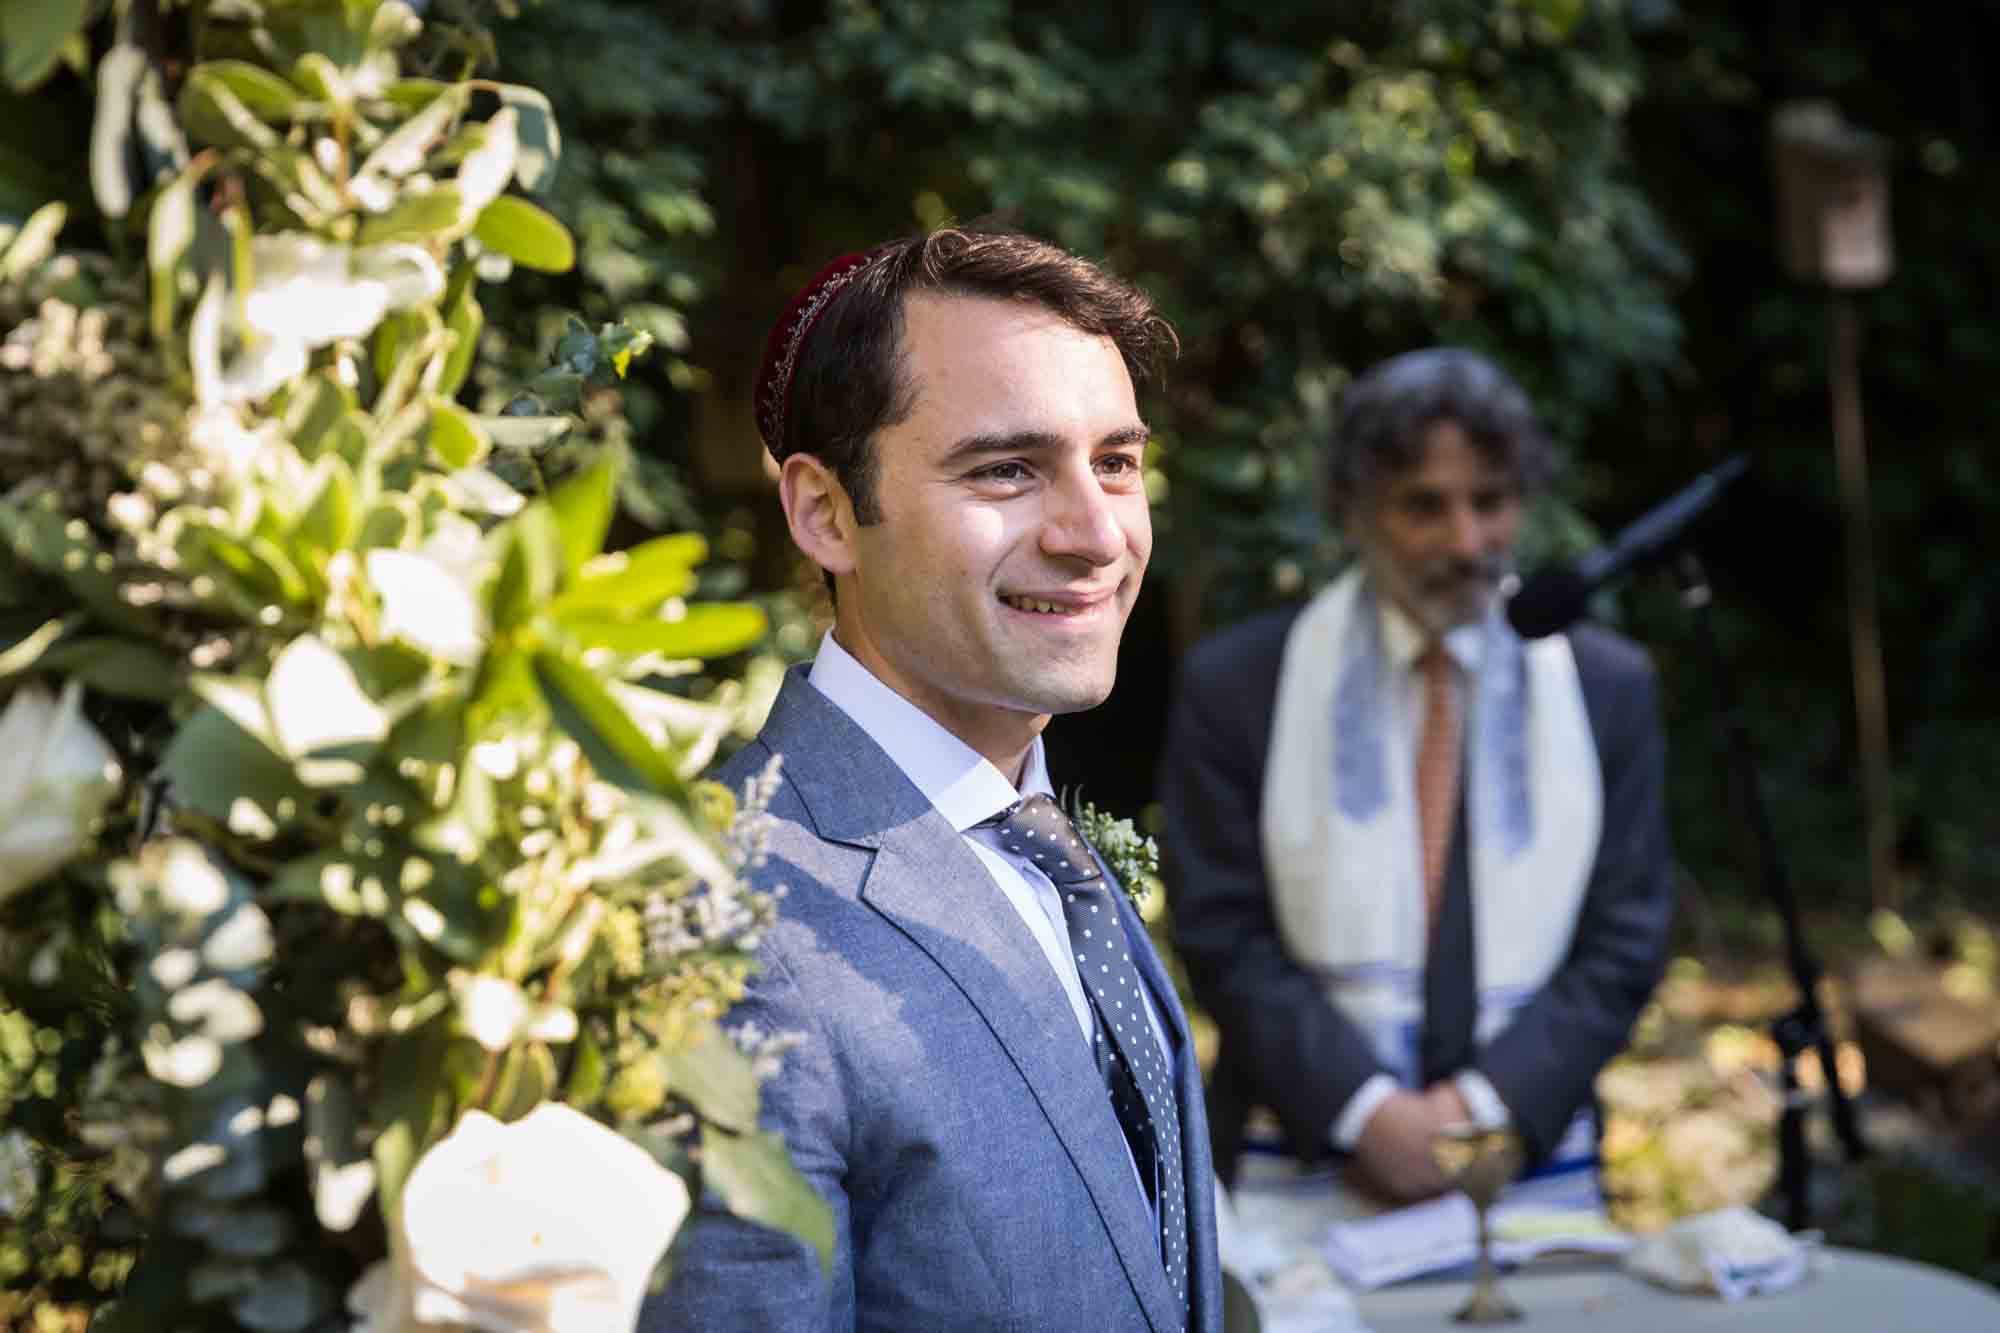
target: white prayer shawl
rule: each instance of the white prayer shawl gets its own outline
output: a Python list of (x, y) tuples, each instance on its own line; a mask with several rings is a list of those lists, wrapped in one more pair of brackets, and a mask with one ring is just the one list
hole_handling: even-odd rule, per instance
[[(1290, 955), (1317, 975), (1329, 1000), (1365, 1033), (1382, 1065), (1407, 1087), (1418, 1087), (1427, 929), (1415, 792), (1389, 780), (1383, 690), (1389, 687), (1378, 606), (1357, 568), (1315, 597), (1295, 622), (1284, 649), (1265, 776), (1261, 836), (1277, 925)], [(1599, 841), (1603, 799), (1601, 771), (1569, 642), (1560, 635), (1523, 643), (1495, 609), (1489, 619), (1467, 713), (1467, 802), (1477, 1004), (1475, 1040), (1483, 1046), (1546, 984), (1569, 951)]]

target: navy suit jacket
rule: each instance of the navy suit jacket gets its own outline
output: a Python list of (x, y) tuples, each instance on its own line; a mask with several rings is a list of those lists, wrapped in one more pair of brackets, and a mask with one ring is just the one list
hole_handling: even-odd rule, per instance
[(1103, 1085), (1069, 1003), (1040, 948), (963, 838), (870, 738), (794, 670), (760, 736), (716, 775), (734, 787), (780, 753), (785, 781), (771, 808), (779, 821), (756, 885), (785, 888), (777, 924), (759, 949), (760, 970), (730, 1020), (804, 1036), (763, 1089), (763, 1118), (834, 1210), (837, 1242), (830, 1278), (803, 1243), (704, 1206), (677, 1244), (669, 1287), (642, 1312), (643, 1333), (695, 1330), (906, 1330), (910, 1333), (1221, 1329), (1213, 1176), (1198, 1068), (1185, 1017), (1139, 919), (1114, 891), (1131, 949), (1169, 1027), (1183, 1132), (1190, 1261), (1190, 1309), (1184, 1314), (1166, 1281), (1154, 1226)]
[[(1363, 1034), (1328, 1002), (1316, 980), (1288, 957), (1274, 920), (1264, 874), (1259, 810), (1285, 638), (1302, 607), (1265, 613), (1202, 642), (1182, 665), (1162, 767), (1163, 847), (1177, 947), (1185, 958), (1196, 995), (1218, 1023), (1223, 1043), (1210, 1089), (1218, 1170), (1232, 1172), (1247, 1108), (1264, 1104), (1279, 1116), (1289, 1153), (1310, 1160), (1328, 1153), (1331, 1127), (1348, 1100), (1380, 1066)], [(1426, 970), (1425, 1074), (1436, 1079), (1470, 1066), (1488, 1077), (1536, 1157), (1550, 1153), (1573, 1114), (1591, 1099), (1597, 1072), (1622, 1047), (1663, 966), (1673, 907), (1672, 861), (1663, 794), (1665, 751), (1652, 668), (1642, 649), (1603, 628), (1585, 625), (1569, 634), (1604, 783), (1601, 838), (1570, 950), (1548, 985), (1483, 1049), (1473, 1049), (1472, 903), (1461, 817)]]

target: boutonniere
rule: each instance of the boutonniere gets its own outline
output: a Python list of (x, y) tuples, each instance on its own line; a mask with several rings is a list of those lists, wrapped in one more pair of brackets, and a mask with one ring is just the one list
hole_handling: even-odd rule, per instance
[(1130, 819), (1117, 819), (1072, 792), (1070, 815), (1077, 830), (1109, 868), (1135, 906), (1143, 912), (1153, 890), (1159, 883), (1159, 853), (1154, 839), (1139, 833)]

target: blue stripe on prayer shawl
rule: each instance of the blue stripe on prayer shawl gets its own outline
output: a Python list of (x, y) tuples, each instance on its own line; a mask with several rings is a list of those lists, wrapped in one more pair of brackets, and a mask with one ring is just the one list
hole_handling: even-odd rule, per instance
[[(1526, 850), (1533, 838), (1534, 823), (1527, 748), (1528, 708), (1524, 646), (1496, 604), (1486, 619), (1481, 665), (1475, 689), (1474, 714), (1479, 728), (1471, 776), (1481, 790), (1473, 808), (1490, 811), (1488, 827), (1502, 854), (1510, 858)], [(1384, 657), (1379, 610), (1372, 591), (1365, 582), (1358, 591), (1349, 620), (1351, 629), (1333, 696), (1331, 723), (1335, 734), (1333, 783), (1336, 808), (1347, 818), (1362, 823), (1385, 810), (1390, 798), (1383, 734)]]
[(1527, 678), (1524, 645), (1496, 605), (1487, 616), (1480, 677), (1480, 746), (1489, 766), (1485, 777), (1488, 806), (1501, 852), (1511, 858), (1526, 850), (1533, 838), (1534, 824), (1527, 741), (1528, 717)]
[(1364, 822), (1382, 811), (1388, 804), (1389, 794), (1382, 731), (1384, 712), (1382, 697), (1383, 656), (1379, 612), (1372, 592), (1365, 582), (1358, 590), (1349, 622), (1360, 632), (1350, 633), (1333, 698), (1331, 723), (1335, 737), (1333, 782), (1336, 808), (1351, 820)]

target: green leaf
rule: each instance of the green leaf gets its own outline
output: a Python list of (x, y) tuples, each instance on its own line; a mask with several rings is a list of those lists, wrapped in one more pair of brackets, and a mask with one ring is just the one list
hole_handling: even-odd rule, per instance
[(288, 122), (304, 100), (293, 83), (262, 67), (240, 60), (217, 60), (201, 63), (190, 74), (214, 78), (236, 96), (251, 113), (266, 121)]
[(699, 534), (675, 534), (650, 540), (628, 550), (597, 557), (585, 564), (580, 577), (545, 609), (559, 618), (582, 612), (604, 612), (630, 617), (652, 609), (667, 599), (684, 595), (696, 585), (695, 569), (707, 556), (707, 542)]
[(435, 98), (381, 142), (363, 163), (357, 175), (387, 182), (402, 179), (419, 169), (434, 145), (446, 135), (464, 104), (464, 89), (454, 85), (442, 95)]
[(548, 499), (558, 527), (566, 581), (575, 577), (587, 560), (600, 553), (615, 511), (621, 459), (613, 448), (602, 448), (587, 467), (554, 489)]
[(91, 10), (91, 0), (9, 0), (0, 6), (0, 70), (12, 88), (23, 93), (40, 84), (60, 59), (65, 43), (83, 27)]
[(552, 513), (545, 501), (528, 504), (504, 529), (499, 530), (496, 539), (506, 543), (491, 594), (489, 617), (494, 629), (504, 631), (529, 620), (554, 592), (561, 560), (560, 536)]
[(573, 419), (563, 416), (517, 415), (480, 415), (477, 420), (495, 447), (520, 450), (539, 449), (560, 439), (573, 429)]
[(32, 631), (16, 639), (0, 651), (0, 679), (34, 668), (41, 662), (52, 646), (58, 642), (77, 617), (67, 619), (59, 617), (45, 622)]
[(353, 390), (339, 381), (333, 371), (328, 370), (295, 382), (288, 390), (281, 417), (284, 436), (309, 460), (323, 452), (329, 434), (358, 403)]
[(450, 1105), (444, 1085), (446, 1055), (450, 1044), (449, 1022), (436, 1018), (410, 1032), (387, 1039), (380, 1056), (378, 1091), (370, 1106), (370, 1120), (381, 1127), (374, 1144), (378, 1196), (386, 1224), (393, 1228), (399, 1216), (401, 1191), (414, 1162), (441, 1129)]
[(384, 213), (368, 218), (360, 228), (358, 242), (364, 246), (396, 241), (423, 241), (451, 234), (459, 226), (463, 198), (455, 185), (441, 184), (419, 193), (405, 194)]
[(268, 151), (276, 151), (281, 142), (277, 134), (254, 115), (227, 85), (217, 78), (202, 75), (198, 69), (184, 83), (176, 104), (182, 124), (198, 141), (221, 147), (250, 147)]
[(575, 614), (563, 616), (558, 623), (574, 648), (601, 648), (621, 655), (656, 654), (678, 659), (707, 659), (738, 652), (755, 644), (766, 633), (767, 621), (760, 607), (743, 603), (705, 603), (688, 607), (685, 616), (677, 620), (655, 619), (628, 620)]
[(738, 1134), (755, 1130), (758, 1111), (758, 1081), (752, 1062), (712, 1023), (697, 1031), (689, 1043), (681, 1049), (661, 1052), (671, 1092), (694, 1108), (707, 1121)]
[(560, 132), (548, 97), (535, 88), (518, 85), (502, 85), (498, 91), (502, 102), (516, 111), (519, 146), (514, 165), (514, 176), (524, 190), (537, 194), (543, 193), (552, 184), (561, 152)]
[(136, 152), (133, 135), (140, 85), (148, 66), (147, 54), (138, 45), (121, 41), (109, 50), (98, 65), (96, 107), (92, 125), (89, 167), (93, 193), (100, 211), (109, 218), (123, 218), (129, 211), (138, 190), (134, 180)]
[(177, 303), (181, 295), (182, 263), (194, 244), (197, 226), (195, 188), (203, 169), (197, 167), (178, 176), (163, 189), (154, 202), (148, 224), (148, 266), (151, 289), (150, 319), (155, 339), (165, 344), (172, 337)]
[(705, 1123), (702, 1127), (702, 1171), (704, 1188), (713, 1188), (734, 1215), (796, 1237), (817, 1251), (824, 1273), (830, 1270), (835, 1242), (832, 1209), (790, 1161), (780, 1136), (769, 1131), (739, 1136)]
[(603, 1094), (608, 1080), (608, 1067), (601, 1047), (586, 1026), (572, 1045), (571, 1067), (563, 1089), (562, 1100), (573, 1106), (584, 1108), (593, 1107)]
[(38, 266), (53, 253), (55, 240), (66, 219), (67, 209), (61, 202), (50, 202), (37, 209), (0, 253), (0, 282), (14, 281)]
[(429, 432), (429, 443), (434, 453), (447, 468), (455, 470), (472, 465), (484, 457), (491, 446), (475, 415), (445, 397), (432, 398)]
[(98, 692), (124, 698), (159, 701), (171, 700), (179, 690), (183, 664), (150, 643), (132, 639), (94, 636), (72, 639), (59, 644), (45, 654), (40, 666), (78, 680)]
[(324, 475), (314, 499), (295, 525), (293, 535), (324, 552), (346, 549), (358, 527), (359, 512), (355, 477), (345, 461), (334, 455), (325, 455), (313, 467)]
[[(455, 297), (449, 299), (446, 327), (455, 338), (447, 354), (437, 387), (437, 392), (447, 397), (456, 395), (465, 382), (477, 351), (479, 337), (483, 324), (483, 311), (474, 293), (472, 282), (468, 279), (459, 286)], [(464, 271), (470, 275), (471, 269), (468, 264)]]
[(395, 374), (401, 354), (421, 341), (432, 326), (440, 325), (435, 312), (424, 307), (389, 313), (377, 327), (371, 339), (371, 359), (378, 384), (387, 384)]
[(312, 95), (315, 99), (329, 104), (338, 109), (344, 109), (352, 105), (352, 92), (338, 65), (322, 51), (308, 49), (294, 61), (290, 74), (292, 82)]
[(566, 272), (573, 266), (575, 255), (574, 242), (568, 230), (553, 216), (532, 203), (514, 196), (501, 196), (480, 212), (473, 231), (482, 244), (526, 267), (548, 272)]
[(553, 652), (544, 650), (533, 657), (534, 673), (557, 723), (576, 740), (600, 777), (609, 783), (641, 792), (672, 794), (683, 786), (667, 756), (659, 752), (592, 671)]
[(288, 799), (301, 809), (310, 797), (288, 762), (214, 706), (204, 706), (178, 729), (161, 764), (175, 801), (226, 824), (239, 800), (247, 801), (275, 823), (288, 822), (292, 810), (279, 808)]
[(492, 1115), (504, 1122), (511, 1122), (527, 1114), (556, 1092), (560, 1075), (550, 1050), (542, 1042), (514, 1046), (506, 1056), (489, 1105)]

